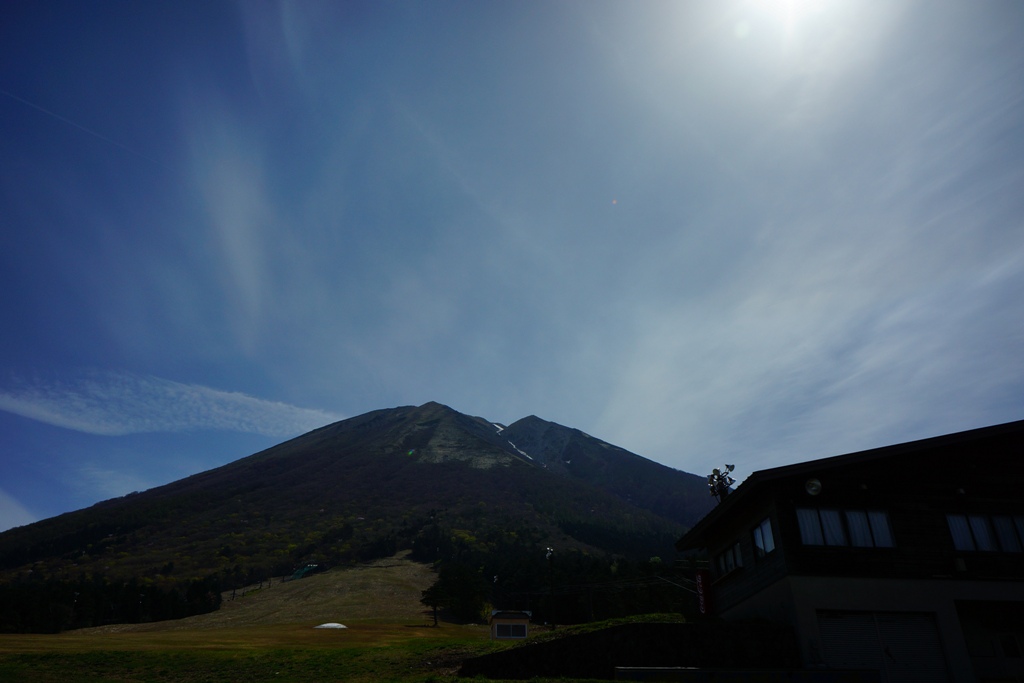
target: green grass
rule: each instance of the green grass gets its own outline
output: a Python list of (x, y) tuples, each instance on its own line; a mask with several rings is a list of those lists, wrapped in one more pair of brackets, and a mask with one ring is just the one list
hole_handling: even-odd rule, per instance
[[(318, 630), (306, 625), (251, 626), (240, 628), (115, 633), (77, 632), (53, 635), (0, 634), (0, 681), (35, 683), (128, 683), (162, 680), (171, 683), (271, 681), (312, 683), (318, 681), (429, 683), (455, 683), (462, 660), (515, 645), (490, 641), (487, 627), (443, 624), (440, 628), (368, 622), (349, 624), (346, 630)], [(610, 625), (606, 623), (559, 629), (554, 632), (538, 631), (530, 637), (539, 641)]]
[[(244, 598), (226, 602), (220, 611), (179, 620), (147, 624), (115, 625), (50, 635), (32, 634), (0, 634), (0, 681), (25, 681), (30, 683), (167, 681), (171, 682), (264, 681), (436, 681), (453, 679), (462, 658), (493, 650), (486, 626), (442, 624), (439, 628), (428, 627), (418, 596), (435, 578), (428, 567), (397, 557), (248, 592)], [(340, 621), (349, 628), (337, 630), (312, 628), (326, 621)]]
[[(256, 681), (309, 682), (324, 681), (427, 683), (453, 683), (462, 660), (516, 645), (491, 641), (486, 626), (445, 624), (435, 627), (355, 621), (342, 630), (317, 630), (306, 624), (265, 625), (236, 628), (113, 633), (96, 631), (46, 635), (0, 635), (0, 681), (35, 683), (81, 682), (86, 683), (130, 683), (160, 680), (171, 683)], [(547, 631), (535, 629), (528, 642), (538, 642), (633, 621), (677, 621), (673, 615), (649, 615)]]
[(234, 629), (111, 634), (0, 635), (0, 680), (45, 683), (70, 680), (86, 682), (177, 681), (322, 681), (326, 680), (365, 681), (420, 681), (452, 679), (462, 658), (493, 650), (497, 646), (488, 640), (485, 626), (444, 626), (436, 628), (370, 623), (352, 624), (345, 630), (316, 630), (307, 625), (258, 626)]
[[(108, 626), (56, 634), (0, 634), (0, 681), (35, 683), (127, 683), (157, 681), (176, 683), (270, 681), (313, 683), (320, 681), (430, 683), (454, 682), (462, 660), (513, 645), (490, 641), (487, 626), (444, 623), (432, 628), (418, 600), (421, 591), (432, 582), (434, 574), (425, 566), (397, 557), (250, 592), (214, 613), (159, 623)], [(606, 626), (607, 622), (548, 631), (533, 628), (530, 640), (543, 640)], [(339, 620), (347, 629), (314, 629), (315, 624)]]

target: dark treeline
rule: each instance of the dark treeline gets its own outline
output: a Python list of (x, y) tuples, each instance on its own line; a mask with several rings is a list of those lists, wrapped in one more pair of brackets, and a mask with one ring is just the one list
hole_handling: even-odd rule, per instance
[(422, 595), (424, 604), (455, 620), (483, 622), (491, 608), (531, 610), (534, 623), (569, 624), (656, 612), (696, 613), (693, 593), (684, 586), (689, 582), (658, 557), (594, 555), (575, 548), (548, 550), (539, 529), (520, 526), (492, 526), (473, 533), (451, 529), (441, 521), (423, 528), (414, 545), (413, 558), (436, 563), (439, 579)]
[[(654, 556), (673, 557), (675, 534), (637, 519), (572, 515), (556, 506), (538, 511), (536, 524), (494, 506), (465, 503), (438, 510), (402, 511), (397, 501), (394, 511), (382, 506), (372, 520), (350, 515), (302, 529), (261, 525), (265, 539), (227, 538), (208, 549), (204, 564), (221, 566), (206, 578), (190, 581), (176, 577), (195, 567), (178, 568), (168, 555), (153, 557), (154, 564), (134, 578), (97, 575), (76, 579), (60, 574), (61, 566), (36, 565), (30, 579), (23, 573), (0, 586), (0, 632), (50, 632), (115, 623), (132, 623), (175, 619), (218, 609), (221, 591), (243, 588), (276, 577), (289, 577), (298, 569), (315, 564), (320, 571), (386, 557), (408, 548), (413, 559), (435, 564), (439, 578), (423, 600), (455, 620), (482, 622), (491, 608), (531, 610), (535, 621), (564, 624), (653, 612), (684, 612), (691, 609), (693, 596), (678, 586), (686, 580), (673, 576), (670, 563), (657, 562)], [(81, 562), (86, 555), (107, 555), (134, 542), (124, 526), (113, 527), (96, 524), (76, 532), (66, 530), (45, 549), (57, 553), (85, 542), (83, 550), (65, 552), (65, 562)], [(34, 557), (40, 544), (29, 547), (28, 538), (12, 538), (4, 558), (14, 566)], [(547, 552), (552, 536), (575, 538)], [(198, 544), (192, 551), (198, 556), (205, 551)]]
[(0, 632), (54, 633), (66, 630), (116, 623), (135, 623), (175, 619), (216, 610), (221, 603), (220, 582), (216, 577), (198, 579), (179, 585), (165, 588), (140, 583), (136, 580), (109, 580), (103, 577), (83, 577), (76, 580), (22, 580), (0, 585)]
[(11, 543), (0, 547), (0, 569), (6, 569), (29, 563), (39, 556), (58, 556), (77, 551), (80, 555), (82, 548), (90, 547), (94, 544), (98, 545), (124, 531), (120, 525), (104, 523), (92, 523), (83, 529), (71, 531), (40, 539), (32, 543)]

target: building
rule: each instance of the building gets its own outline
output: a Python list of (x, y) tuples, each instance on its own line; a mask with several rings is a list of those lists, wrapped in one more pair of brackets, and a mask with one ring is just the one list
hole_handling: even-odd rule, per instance
[(528, 635), (528, 627), (532, 613), (528, 611), (500, 610), (492, 610), (490, 618), (491, 639), (525, 639)]
[(704, 588), (709, 613), (728, 619), (757, 617), (787, 623), (795, 630), (805, 668), (878, 669), (882, 681), (1024, 681), (1024, 420), (971, 431), (755, 472), (676, 543), (680, 552), (707, 550), (711, 569)]

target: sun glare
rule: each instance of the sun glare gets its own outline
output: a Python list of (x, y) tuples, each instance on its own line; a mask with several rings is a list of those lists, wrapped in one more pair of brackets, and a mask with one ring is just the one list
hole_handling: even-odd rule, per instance
[(787, 32), (795, 31), (802, 19), (820, 10), (823, 4), (823, 0), (757, 0), (756, 5), (764, 12), (783, 24)]
[(815, 21), (827, 9), (827, 5), (831, 4), (830, 0), (749, 0), (741, 5), (742, 19), (734, 25), (734, 32), (737, 38), (744, 39), (759, 27), (768, 28), (770, 33), (780, 32), (785, 46), (789, 49), (794, 49), (801, 33), (806, 32)]

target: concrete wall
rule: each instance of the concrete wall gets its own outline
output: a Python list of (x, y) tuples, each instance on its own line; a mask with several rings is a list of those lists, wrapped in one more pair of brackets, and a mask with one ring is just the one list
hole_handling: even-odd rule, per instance
[(964, 581), (940, 579), (924, 580), (837, 578), (826, 577), (787, 577), (723, 612), (725, 619), (762, 618), (789, 623), (796, 631), (801, 657), (806, 667), (823, 666), (817, 615), (819, 610), (896, 613), (901, 612), (934, 614), (952, 681), (974, 683), (976, 678), (955, 604), (957, 600), (999, 601), (1016, 600), (1024, 607), (1024, 583), (1008, 581)]

